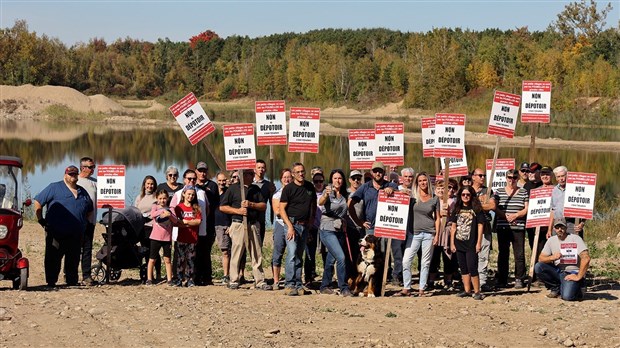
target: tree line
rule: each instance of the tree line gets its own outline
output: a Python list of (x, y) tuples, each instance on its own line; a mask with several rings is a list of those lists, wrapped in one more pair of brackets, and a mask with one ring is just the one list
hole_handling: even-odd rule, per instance
[(568, 4), (547, 30), (530, 32), (527, 27), (506, 30), (490, 29), (479, 31), (439, 28), (423, 33), (414, 33), (383, 29), (322, 29), (299, 34), (286, 33), (254, 38), (243, 36), (220, 37), (210, 30), (185, 42), (173, 42), (166, 38), (153, 43), (127, 38), (110, 43), (98, 38), (68, 47), (59, 40), (29, 31), (27, 23), (21, 20), (0, 32), (0, 84), (15, 85), (27, 84), (68, 86), (88, 94), (102, 93), (115, 96), (145, 98), (165, 96), (172, 100), (191, 91), (210, 100), (226, 100), (242, 97), (261, 99), (283, 99), (303, 102), (356, 104), (362, 107), (403, 100), (405, 107), (428, 109), (444, 108), (465, 97), (474, 97), (494, 88), (520, 94), (522, 80), (547, 80), (553, 83), (553, 107), (555, 112), (576, 112), (592, 97), (603, 97), (597, 116), (617, 122), (617, 106), (613, 101), (620, 93), (620, 28), (605, 28), (605, 18), (612, 6), (598, 11), (593, 0)]

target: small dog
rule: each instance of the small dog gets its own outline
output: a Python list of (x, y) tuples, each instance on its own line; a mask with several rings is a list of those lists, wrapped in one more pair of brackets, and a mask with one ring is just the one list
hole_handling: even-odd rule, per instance
[(371, 297), (380, 296), (383, 271), (383, 257), (379, 244), (381, 239), (372, 235), (367, 235), (359, 242), (360, 248), (360, 252), (357, 263), (357, 277), (351, 279), (349, 286), (352, 290), (352, 294), (362, 297)]

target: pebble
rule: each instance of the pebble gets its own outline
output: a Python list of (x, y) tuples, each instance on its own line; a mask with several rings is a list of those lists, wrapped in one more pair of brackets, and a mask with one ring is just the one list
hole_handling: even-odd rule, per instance
[(273, 329), (267, 332), (271, 334), (276, 334), (280, 333), (280, 330), (278, 329)]
[(538, 330), (538, 334), (542, 336), (546, 336), (548, 331), (549, 330), (545, 327), (542, 328)]
[(567, 339), (563, 342), (564, 347), (565, 346), (566, 347), (570, 347), (574, 346), (574, 342), (569, 338)]
[(87, 312), (91, 315), (100, 315), (105, 313), (106, 312), (102, 309), (98, 308), (92, 308)]

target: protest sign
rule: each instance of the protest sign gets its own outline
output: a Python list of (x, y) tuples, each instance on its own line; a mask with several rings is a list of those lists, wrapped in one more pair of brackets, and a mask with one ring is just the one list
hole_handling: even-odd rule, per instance
[(288, 148), (288, 152), (300, 152), (319, 153), (320, 108), (290, 108), (290, 118), (289, 122), (290, 128)]
[(348, 131), (349, 143), (350, 165), (350, 169), (370, 169), (375, 159), (374, 151), (375, 151), (375, 129), (352, 129)]
[(234, 170), (254, 168), (256, 163), (256, 152), (254, 138), (254, 126), (251, 124), (235, 124), (231, 125), (223, 125), (224, 135), (224, 141), (226, 165), (226, 170)]
[(434, 157), (462, 158), (464, 155), (465, 120), (466, 116), (463, 114), (442, 114), (438, 113), (435, 117), (435, 132), (434, 153)]
[[(466, 154), (464, 151), (462, 158), (448, 158), (449, 162), (449, 177), (454, 177), (465, 176), (469, 174)], [(445, 171), (445, 158), (441, 158), (440, 162), (441, 164), (441, 169)]]
[(547, 81), (523, 81), (522, 84), (521, 122), (526, 123), (550, 123), (550, 118), (551, 86), (551, 82)]
[(566, 186), (564, 198), (564, 217), (570, 217), (588, 219), (592, 219), (593, 213), (597, 173), (592, 173), (568, 172), (566, 180)]
[(285, 101), (258, 101), (255, 103), (256, 125), (257, 143), (259, 146), (268, 145), (287, 145), (287, 139)]
[(435, 117), (430, 117), (428, 118), (422, 118), (421, 121), (422, 147), (423, 145), (423, 157), (434, 157), (435, 131)]
[(513, 138), (514, 134), (519, 110), (520, 100), (520, 96), (499, 91), (496, 91), (494, 97), (487, 134), (491, 135), (495, 135), (508, 138)]
[(553, 186), (549, 187), (541, 187), (531, 190), (529, 200), (526, 224), (526, 228), (543, 227), (548, 226), (551, 212), (551, 198), (553, 190)]
[(125, 208), (125, 176), (126, 170), (124, 165), (99, 165), (97, 168), (97, 208), (101, 208), (107, 205), (109, 205), (115, 208)]
[(392, 196), (385, 194), (384, 190), (380, 190), (379, 192), (374, 231), (375, 236), (380, 237), (392, 238), (405, 241), (408, 216), (410, 195), (400, 192), (394, 192)]
[(376, 161), (380, 161), (387, 166), (399, 166), (404, 164), (404, 123), (375, 123), (375, 147), (376, 145), (375, 157)]
[(215, 130), (215, 127), (192, 92), (191, 92), (169, 108), (178, 123), (181, 127), (191, 144), (194, 145), (199, 142), (209, 134)]
[(510, 169), (515, 169), (515, 159), (510, 159), (507, 158), (503, 159), (497, 159), (495, 163), (495, 173), (492, 184), (490, 183), (493, 164), (493, 159), (486, 159), (486, 185), (493, 190), (495, 190), (499, 188), (506, 187), (507, 183), (506, 178), (506, 171)]

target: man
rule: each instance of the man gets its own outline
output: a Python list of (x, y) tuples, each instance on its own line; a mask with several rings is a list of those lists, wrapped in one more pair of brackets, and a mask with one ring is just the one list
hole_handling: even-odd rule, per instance
[[(245, 170), (243, 173), (243, 179), (245, 195), (245, 200), (241, 200), (241, 189), (240, 184), (231, 185), (221, 198), (220, 211), (231, 216), (232, 221), (229, 230), (229, 234), (232, 241), (232, 250), (230, 270), (230, 282), (228, 287), (231, 289), (239, 289), (239, 269), (241, 262), (242, 255), (246, 249), (250, 256), (252, 264), (255, 288), (261, 290), (270, 290), (273, 288), (266, 283), (262, 266), (262, 258), (259, 217), (260, 219), (260, 212), (266, 211), (266, 204), (258, 186), (252, 184), (252, 180), (255, 174), (253, 170)], [(243, 226), (243, 216), (247, 216), (247, 225)]]
[[(221, 281), (222, 284), (227, 285), (230, 283), (230, 276), (229, 272), (230, 266), (230, 252), (232, 244), (228, 230), (231, 223), (230, 215), (224, 213), (219, 209), (213, 209), (215, 212), (215, 227), (217, 243), (222, 253), (222, 257), (223, 277)], [(229, 187), (226, 186), (227, 180), (226, 176), (223, 172), (219, 172), (216, 177), (220, 200)]]
[[(93, 241), (97, 215), (95, 210), (88, 221), (81, 247), (81, 258), (82, 280), (85, 285), (93, 285), (94, 282), (91, 276), (92, 251)], [(96, 167), (93, 159), (89, 157), (84, 157), (80, 159), (80, 175), (79, 173), (77, 184), (86, 190), (93, 203), (93, 208), (96, 209), (97, 205), (97, 180), (92, 177)]]
[[(398, 189), (397, 185), (384, 179), (384, 174), (385, 172), (383, 162), (375, 161), (372, 166), (372, 180), (367, 182), (360, 186), (350, 198), (348, 205), (349, 213), (351, 217), (356, 224), (364, 227), (367, 234), (374, 234), (374, 229), (378, 199), (379, 190), (383, 189), (387, 195), (391, 195), (394, 191)], [(354, 205), (363, 200), (364, 202), (364, 222), (357, 214)]]
[(527, 190), (529, 195), (529, 193), (531, 190), (539, 187), (542, 186), (540, 171), (542, 166), (539, 163), (535, 162), (532, 162), (529, 167), (529, 171), (527, 175), (528, 177), (528, 181), (524, 184), (523, 188)]
[[(77, 184), (79, 171), (77, 167), (71, 165), (65, 169), (63, 180), (49, 185), (35, 197), (35, 213), (39, 223), (44, 229), (46, 233), (46, 239), (44, 265), (46, 282), (48, 287), (55, 287), (58, 280), (61, 265), (61, 261), (64, 255), (64, 269), (66, 284), (71, 286), (78, 284), (78, 267), (80, 259), (80, 251), (87, 224), (91, 220), (93, 212), (93, 203), (86, 190)], [(43, 218), (43, 206), (47, 207), (46, 214)]]
[(567, 167), (563, 166), (558, 166), (553, 171), (557, 184), (553, 189), (551, 201), (551, 211), (549, 229), (546, 236), (550, 238), (553, 229), (551, 223), (556, 219), (564, 218), (567, 225), (567, 233), (572, 234), (577, 233), (583, 240), (583, 231), (585, 220), (580, 221), (577, 225), (575, 218), (569, 217), (568, 218), (564, 216), (564, 202), (566, 186), (566, 179), (568, 171)]
[(487, 283), (487, 275), (490, 251), (492, 242), (492, 235), (491, 226), (492, 216), (490, 212), (496, 210), (496, 202), (493, 194), (485, 185), (486, 173), (480, 168), (476, 168), (472, 175), (472, 188), (474, 188), (481, 203), (486, 221), (484, 225), (484, 231), (481, 245), (481, 249), (478, 255), (478, 270), (481, 290), (486, 292), (491, 290)]
[[(206, 235), (199, 236), (196, 248), (196, 285), (213, 285), (212, 274), (211, 249), (216, 238), (215, 223), (215, 209), (210, 209), (206, 219)], [(199, 162), (196, 166), (195, 172), (197, 177), (196, 186), (205, 192), (209, 207), (218, 207), (220, 198), (218, 186), (215, 182), (209, 179), (208, 172), (208, 165), (204, 162)]]
[[(271, 182), (265, 178), (266, 170), (266, 165), (265, 161), (261, 159), (257, 159), (254, 171), (255, 175), (253, 179), (253, 183), (260, 188), (265, 203), (269, 203), (271, 206), (271, 199), (276, 190), (275, 185)], [(266, 211), (264, 211), (259, 214), (260, 231), (261, 241), (261, 247), (264, 240), (265, 233), (266, 227)]]
[(556, 235), (550, 238), (546, 243), (539, 257), (539, 261), (535, 266), (535, 271), (539, 278), (551, 292), (546, 297), (553, 298), (561, 297), (565, 301), (581, 300), (584, 297), (580, 287), (585, 283), (585, 276), (589, 266), (590, 260), (590, 256), (587, 247), (581, 237), (575, 234), (567, 234), (567, 224), (563, 218), (559, 218), (554, 221), (553, 225)]
[[(402, 286), (403, 275), (402, 272), (402, 261), (407, 242), (404, 240), (392, 239), (392, 252), (393, 262), (392, 283), (396, 286)], [(398, 188), (399, 191), (407, 194), (411, 197), (413, 197), (413, 183), (415, 175), (414, 169), (410, 167), (401, 170), (402, 184)]]
[(317, 203), (317, 199), (315, 189), (312, 183), (305, 180), (305, 166), (301, 163), (295, 162), (292, 169), (293, 182), (283, 187), (280, 199), (280, 215), (287, 228), (286, 241), (287, 239), (287, 253), (285, 263), (285, 295), (294, 296), (306, 294), (302, 283), (302, 258), (306, 243), (309, 227), (313, 224)]
[(525, 162), (522, 162), (519, 168), (519, 179), (516, 185), (520, 188), (524, 187), (524, 186), (529, 180), (529, 179), (528, 175), (530, 171), (530, 167), (529, 163)]

